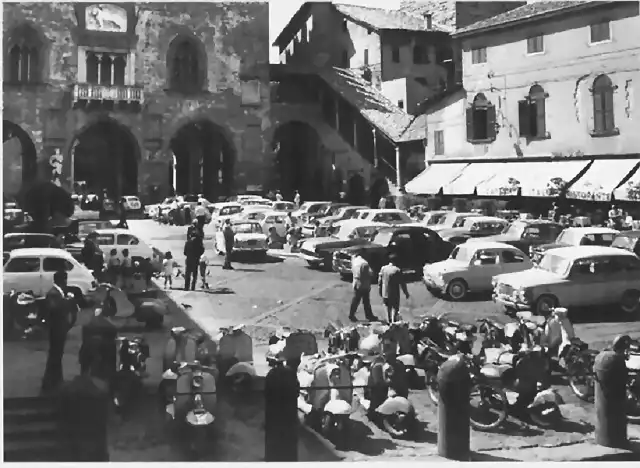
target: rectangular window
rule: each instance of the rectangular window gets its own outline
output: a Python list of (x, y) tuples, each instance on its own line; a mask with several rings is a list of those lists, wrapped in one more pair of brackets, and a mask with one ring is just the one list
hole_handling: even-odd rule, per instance
[(364, 49), (364, 65), (369, 65), (369, 51), (368, 49)]
[(434, 147), (435, 155), (444, 155), (444, 139), (443, 130), (437, 130), (435, 131), (434, 132)]
[(529, 37), (527, 40), (527, 54), (533, 54), (540, 53), (544, 52), (544, 48), (543, 35), (536, 35), (538, 36)]
[(486, 63), (487, 61), (487, 52), (486, 47), (484, 47), (480, 48), (472, 49), (472, 63), (475, 64)]
[(397, 105), (400, 109), (404, 109), (404, 101), (402, 100), (398, 100)]
[(534, 138), (542, 139), (546, 138), (546, 118), (545, 103), (546, 99), (542, 98), (536, 99), (528, 99), (519, 101), (519, 133), (521, 137)]
[(392, 49), (392, 61), (395, 63), (400, 63), (400, 50), (398, 46), (393, 46)]
[(610, 26), (610, 21), (606, 21), (590, 25), (590, 44), (598, 43), (608, 41), (611, 39)]

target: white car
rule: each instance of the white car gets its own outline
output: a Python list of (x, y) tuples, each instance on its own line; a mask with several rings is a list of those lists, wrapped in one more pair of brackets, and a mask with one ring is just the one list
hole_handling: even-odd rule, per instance
[(238, 202), (243, 206), (265, 206), (269, 208), (273, 208), (272, 207), (273, 202), (272, 201), (268, 199), (256, 198), (253, 198), (249, 199), (245, 199)]
[(144, 209), (140, 200), (137, 196), (123, 196), (120, 198), (120, 202), (123, 203), (124, 207), (127, 212), (144, 212)]
[(248, 206), (243, 208), (241, 212), (238, 213), (231, 217), (232, 222), (241, 220), (248, 221), (259, 220), (263, 218), (258, 213), (270, 212), (273, 210), (269, 207), (263, 206)]
[(126, 229), (112, 228), (114, 229), (98, 229), (90, 233), (87, 237), (93, 240), (103, 252), (105, 261), (110, 257), (110, 253), (112, 249), (116, 249), (119, 260), (123, 258), (122, 252), (125, 248), (129, 250), (129, 257), (134, 261), (140, 261), (149, 258), (155, 271), (161, 271), (164, 254), (156, 248), (150, 246)]
[(299, 209), (293, 212), (292, 216), (298, 225), (303, 225), (307, 222), (310, 215), (313, 215), (318, 213), (330, 206), (332, 202), (324, 201), (309, 201), (302, 204)]
[(273, 226), (275, 229), (277, 234), (281, 237), (286, 237), (286, 222), (287, 214), (283, 212), (275, 211), (260, 211), (255, 217), (255, 221), (259, 222), (263, 230), (263, 234), (269, 235), (269, 229)]
[[(264, 233), (260, 224), (254, 221), (233, 221), (232, 228), (235, 234), (234, 241), (234, 251), (247, 252), (252, 252), (262, 255), (266, 255), (268, 248), (268, 237)], [(225, 251), (225, 241), (223, 232), (220, 231), (215, 234), (214, 249), (219, 255), (223, 255)]]
[(212, 222), (208, 224), (213, 228), (214, 232), (223, 224), (226, 219), (229, 219), (243, 211), (243, 207), (241, 204), (234, 202), (223, 202), (221, 203), (216, 203), (213, 205), (212, 218)]
[(291, 212), (295, 211), (295, 205), (293, 202), (283, 201), (273, 201), (271, 207), (273, 211), (276, 211)]
[(359, 220), (372, 222), (383, 223), (393, 225), (415, 223), (405, 211), (397, 209), (369, 209), (360, 211)]
[(23, 291), (31, 290), (36, 297), (44, 297), (53, 286), (53, 276), (55, 272), (62, 270), (66, 271), (68, 275), (68, 286), (78, 299), (81, 304), (92, 296), (97, 287), (97, 283), (91, 271), (74, 259), (70, 253), (60, 249), (50, 248), (28, 248), (13, 250), (3, 268), (3, 289), (7, 294), (10, 290)]
[(428, 290), (433, 293), (444, 294), (453, 300), (458, 301), (463, 299), (471, 292), (484, 292), (493, 290), (492, 279), (496, 275), (519, 272), (531, 269), (534, 265), (527, 255), (520, 250), (505, 243), (491, 242), (475, 242), (462, 244), (454, 249), (448, 259), (443, 261), (425, 265), (423, 269), (423, 278)]

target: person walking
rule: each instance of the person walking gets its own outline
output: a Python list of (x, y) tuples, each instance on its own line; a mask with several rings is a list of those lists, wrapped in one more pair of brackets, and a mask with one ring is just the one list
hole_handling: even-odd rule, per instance
[(202, 239), (204, 239), (204, 232), (203, 228), (203, 224), (202, 227), (197, 219), (192, 222), (192, 224), (188, 227), (187, 232), (187, 238), (198, 237)]
[(163, 267), (164, 289), (170, 288), (171, 290), (173, 287), (173, 282), (174, 270), (176, 266), (176, 262), (173, 259), (172, 252), (168, 251), (164, 254)]
[(379, 292), (387, 309), (387, 315), (389, 323), (400, 320), (399, 312), (400, 308), (400, 289), (404, 292), (406, 298), (409, 299), (410, 297), (402, 272), (398, 266), (398, 257), (395, 255), (391, 255), (389, 263), (381, 268), (380, 272), (379, 287)]
[(188, 238), (185, 244), (184, 250), (184, 254), (186, 258), (185, 265), (185, 272), (184, 276), (185, 280), (184, 290), (186, 291), (190, 290), (194, 291), (196, 286), (197, 281), (199, 260), (204, 252), (204, 247), (202, 239), (197, 236), (193, 236)]
[(299, 209), (301, 204), (301, 198), (300, 194), (298, 190), (296, 190), (295, 193), (294, 200), (294, 204), (296, 209)]
[(120, 217), (117, 227), (123, 229), (128, 229), (127, 216), (126, 203), (124, 198), (123, 197), (120, 201), (119, 205)]
[(356, 313), (361, 301), (363, 304), (365, 314), (365, 318), (370, 321), (376, 321), (379, 319), (373, 314), (370, 299), (370, 293), (373, 273), (369, 264), (363, 257), (361, 251), (357, 251), (354, 255), (352, 259), (353, 291), (353, 296), (350, 309), (349, 319), (353, 322), (357, 322)]
[(42, 392), (49, 392), (58, 388), (63, 382), (63, 373), (62, 360), (68, 332), (75, 322), (77, 310), (75, 302), (67, 296), (67, 273), (64, 271), (56, 271), (53, 277), (54, 285), (46, 295), (45, 300), (46, 307), (49, 314), (49, 347), (46, 365), (42, 383)]
[(233, 270), (231, 263), (231, 257), (235, 240), (235, 234), (232, 228), (231, 223), (229, 219), (227, 219), (223, 230), (223, 234), (225, 242), (225, 259), (223, 269), (229, 270)]
[(207, 279), (208, 274), (208, 265), (209, 261), (207, 256), (203, 253), (199, 260), (199, 271), (202, 283), (202, 289), (210, 289)]

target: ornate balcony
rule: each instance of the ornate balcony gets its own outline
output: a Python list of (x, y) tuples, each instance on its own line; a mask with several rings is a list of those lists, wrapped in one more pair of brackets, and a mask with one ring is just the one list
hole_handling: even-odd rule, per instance
[(144, 97), (143, 89), (129, 86), (103, 85), (84, 83), (74, 85), (73, 94), (73, 100), (74, 104), (82, 101), (89, 102), (91, 101), (114, 102), (112, 103), (121, 102), (142, 104)]

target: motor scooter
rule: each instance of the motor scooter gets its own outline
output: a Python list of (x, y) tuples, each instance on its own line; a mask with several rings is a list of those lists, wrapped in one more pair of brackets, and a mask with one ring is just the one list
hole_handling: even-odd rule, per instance
[(146, 365), (146, 360), (150, 357), (149, 347), (145, 339), (141, 336), (127, 337), (121, 336), (116, 338), (119, 348), (118, 352), (119, 358), (118, 368), (112, 383), (112, 395), (113, 402), (118, 412), (126, 411), (139, 392), (142, 388), (144, 378), (148, 376)]
[(167, 386), (165, 413), (169, 422), (177, 429), (193, 455), (196, 459), (200, 459), (209, 446), (208, 441), (212, 431), (217, 403), (216, 384), (215, 374), (212, 369), (205, 366), (198, 362), (184, 362), (175, 364), (163, 374), (163, 379), (173, 384)]
[(217, 344), (213, 341), (207, 342), (205, 334), (195, 330), (191, 330), (181, 326), (179, 327), (173, 327), (170, 331), (170, 336), (165, 347), (163, 355), (163, 372), (170, 368), (176, 362), (192, 362), (196, 361), (213, 368), (215, 356), (217, 355)]
[(304, 356), (312, 356), (318, 354), (318, 348), (317, 341), (314, 334), (308, 331), (300, 330), (293, 332), (287, 329), (285, 329), (269, 338), (269, 346), (266, 355), (267, 361), (271, 367), (281, 364), (286, 361), (296, 360), (300, 359)]
[(218, 370), (233, 391), (240, 392), (248, 390), (251, 388), (253, 380), (256, 375), (253, 356), (253, 345), (251, 337), (244, 330), (244, 325), (239, 325), (235, 327), (221, 328), (219, 333), (213, 340), (217, 345), (217, 350), (216, 361)]

